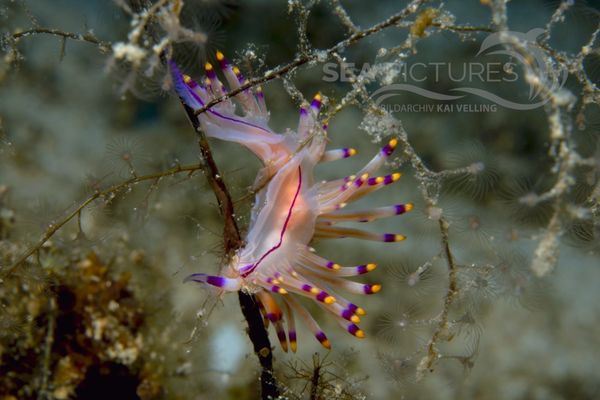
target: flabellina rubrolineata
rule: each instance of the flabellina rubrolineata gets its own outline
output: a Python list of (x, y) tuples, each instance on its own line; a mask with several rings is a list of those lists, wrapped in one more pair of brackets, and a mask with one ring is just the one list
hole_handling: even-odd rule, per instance
[[(294, 317), (298, 317), (325, 348), (330, 348), (330, 343), (322, 329), (295, 295), (310, 299), (332, 315), (352, 335), (362, 339), (365, 335), (358, 325), (365, 311), (338, 293), (343, 292), (359, 295), (370, 295), (382, 289), (380, 284), (363, 284), (346, 278), (364, 274), (375, 269), (376, 265), (371, 263), (354, 266), (343, 266), (317, 255), (310, 245), (312, 240), (318, 238), (354, 238), (384, 242), (398, 242), (404, 240), (405, 236), (393, 233), (376, 234), (358, 229), (338, 226), (345, 221), (366, 222), (402, 214), (412, 209), (412, 204), (399, 204), (362, 210), (346, 210), (346, 205), (400, 179), (400, 173), (382, 176), (375, 175), (397, 146), (397, 139), (391, 139), (366, 166), (355, 174), (331, 181), (316, 181), (313, 170), (318, 163), (333, 161), (353, 156), (357, 150), (347, 148), (325, 151), (327, 127), (318, 120), (322, 97), (317, 93), (310, 105), (301, 106), (297, 131), (278, 135), (268, 125), (269, 115), (261, 89), (255, 87), (241, 92), (234, 97), (221, 102), (196, 117), (206, 136), (239, 143), (254, 153), (264, 163), (258, 179), (266, 182), (257, 193), (251, 215), (251, 220), (244, 247), (237, 250), (221, 276), (198, 273), (191, 275), (184, 280), (214, 286), (226, 291), (244, 290), (255, 295), (267, 326), (271, 321), (284, 351), (297, 349), (297, 337)], [(193, 110), (198, 110), (215, 98), (224, 95), (227, 90), (210, 63), (205, 64), (206, 76), (202, 82), (197, 82), (182, 74), (174, 62), (170, 61), (169, 65), (175, 90), (183, 102)], [(230, 64), (221, 52), (216, 52), (221, 71), (231, 91), (238, 88), (246, 81), (238, 69)], [(243, 113), (236, 112), (238, 105)]]

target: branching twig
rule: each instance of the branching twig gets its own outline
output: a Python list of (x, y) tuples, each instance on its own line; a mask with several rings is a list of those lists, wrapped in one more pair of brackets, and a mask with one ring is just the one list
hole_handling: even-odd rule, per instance
[(437, 324), (433, 333), (427, 344), (425, 357), (422, 359), (417, 368), (417, 379), (422, 378), (426, 370), (430, 370), (434, 364), (440, 357), (437, 347), (437, 343), (443, 339), (444, 333), (447, 329), (449, 312), (455, 298), (458, 293), (457, 270), (449, 243), (449, 225), (445, 218), (441, 217), (439, 221), (442, 248), (448, 267), (448, 286), (442, 310), (437, 320)]
[(341, 4), (339, 0), (331, 0), (332, 5), (334, 13), (337, 15), (343, 25), (345, 26), (349, 33), (355, 33), (359, 31), (359, 29), (354, 23), (346, 11)]
[(414, 0), (401, 11), (367, 29), (359, 31), (326, 50), (314, 52), (301, 56), (295, 60), (283, 66), (267, 72), (264, 76), (252, 79), (240, 86), (240, 87), (210, 101), (203, 107), (194, 112), (195, 115), (202, 114), (214, 106), (244, 91), (272, 80), (287, 74), (293, 71), (298, 67), (322, 58), (322, 54), (331, 57), (334, 53), (338, 53), (345, 49), (349, 46), (369, 36), (379, 32), (389, 27), (394, 26), (407, 17), (417, 12), (425, 0)]
[(60, 221), (51, 225), (38, 242), (32, 246), (19, 257), (7, 270), (2, 273), (1, 278), (5, 279), (17, 270), (29, 257), (40, 249), (50, 238), (70, 221), (81, 213), (81, 211), (97, 199), (103, 197), (116, 193), (134, 184), (149, 180), (155, 180), (164, 177), (173, 175), (184, 172), (192, 173), (202, 168), (201, 164), (195, 164), (184, 166), (178, 166), (165, 171), (147, 175), (135, 177), (114, 185), (104, 190), (96, 192), (81, 203), (76, 208)]
[(491, 33), (495, 32), (495, 28), (488, 26), (482, 26), (460, 25), (448, 25), (437, 22), (432, 22), (431, 26), (439, 28), (446, 30), (458, 32), (476, 32)]
[(102, 41), (98, 39), (90, 32), (83, 34), (78, 34), (50, 28), (34, 28), (31, 29), (14, 33), (11, 37), (17, 41), (22, 38), (38, 34), (47, 34), (57, 36), (65, 39), (69, 39), (91, 43), (97, 45), (103, 53), (111, 50), (112, 46), (111, 42)]

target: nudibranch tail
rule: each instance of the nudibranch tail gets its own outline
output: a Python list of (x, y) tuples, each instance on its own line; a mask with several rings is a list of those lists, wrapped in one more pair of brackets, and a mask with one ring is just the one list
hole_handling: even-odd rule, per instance
[(190, 275), (184, 279), (184, 283), (192, 281), (199, 283), (207, 284), (228, 291), (237, 291), (241, 289), (242, 285), (242, 280), (238, 278), (228, 278), (220, 276), (214, 276), (201, 273), (196, 273), (191, 275)]
[[(300, 108), (297, 130), (278, 135), (268, 125), (268, 114), (262, 89), (255, 87), (239, 90), (248, 82), (241, 73), (220, 51), (216, 53), (218, 68), (205, 63), (205, 77), (200, 83), (181, 73), (174, 61), (169, 63), (174, 88), (183, 103), (197, 114), (199, 126), (208, 137), (240, 143), (255, 154), (264, 165), (258, 176), (264, 178), (256, 194), (244, 247), (236, 251), (223, 277), (198, 273), (191, 275), (185, 280), (216, 287), (228, 292), (244, 290), (254, 294), (266, 326), (273, 325), (282, 349), (297, 352), (296, 316), (308, 328), (323, 347), (329, 349), (331, 344), (325, 333), (299, 299), (316, 304), (335, 319), (348, 333), (358, 338), (365, 338), (365, 333), (358, 325), (366, 313), (364, 309), (346, 299), (340, 292), (356, 295), (372, 295), (383, 289), (380, 284), (363, 283), (346, 279), (366, 274), (376, 269), (376, 264), (370, 262), (353, 266), (345, 266), (317, 255), (309, 245), (316, 238), (338, 239), (347, 237), (389, 243), (404, 241), (405, 235), (398, 233), (375, 233), (359, 229), (339, 226), (346, 222), (370, 222), (403, 214), (414, 208), (410, 202), (358, 210), (344, 209), (351, 203), (399, 180), (402, 174), (376, 175), (399, 144), (396, 138), (389, 140), (365, 166), (353, 174), (326, 182), (316, 181), (313, 168), (319, 163), (337, 161), (356, 155), (357, 151), (350, 147), (325, 151), (327, 126), (318, 120), (324, 98), (319, 94)], [(227, 97), (230, 90), (240, 91), (235, 96)], [(213, 104), (217, 98), (221, 101), (205, 109), (208, 104)], [(227, 86), (218, 78), (221, 73)]]

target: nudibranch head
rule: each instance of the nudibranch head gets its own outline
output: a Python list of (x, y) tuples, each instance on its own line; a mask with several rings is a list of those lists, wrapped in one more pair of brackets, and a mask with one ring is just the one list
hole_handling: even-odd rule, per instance
[[(367, 222), (403, 214), (413, 209), (411, 203), (359, 210), (345, 210), (348, 204), (399, 180), (402, 175), (398, 172), (382, 176), (375, 175), (398, 145), (398, 140), (393, 138), (360, 170), (348, 176), (329, 181), (315, 181), (313, 169), (319, 163), (340, 160), (358, 154), (354, 147), (325, 151), (327, 125), (320, 123), (318, 117), (324, 98), (317, 93), (310, 103), (300, 107), (298, 128), (293, 132), (278, 135), (267, 125), (269, 116), (261, 88), (252, 87), (242, 91), (198, 115), (198, 122), (207, 136), (238, 143), (246, 147), (262, 161), (264, 167), (259, 176), (263, 182), (256, 194), (244, 247), (238, 249), (222, 276), (195, 273), (185, 280), (214, 286), (226, 291), (245, 290), (255, 295), (266, 324), (272, 323), (283, 349), (297, 350), (296, 316), (300, 318), (322, 346), (329, 349), (331, 344), (325, 333), (301, 302), (301, 298), (314, 302), (327, 312), (349, 333), (360, 339), (366, 335), (358, 326), (366, 311), (339, 294), (343, 291), (358, 295), (371, 295), (382, 290), (381, 284), (364, 284), (346, 278), (366, 274), (376, 269), (376, 264), (368, 263), (355, 266), (345, 266), (317, 255), (310, 245), (314, 239), (354, 238), (388, 243), (404, 241), (406, 236), (396, 233), (380, 234), (339, 225), (345, 222)], [(176, 92), (187, 106), (195, 110), (202, 108), (212, 100), (225, 94), (224, 87), (211, 63), (205, 65), (206, 77), (201, 84), (180, 72), (171, 60), (170, 69)], [(230, 90), (239, 90), (245, 80), (238, 68), (231, 65), (222, 52), (217, 52), (216, 59)]]

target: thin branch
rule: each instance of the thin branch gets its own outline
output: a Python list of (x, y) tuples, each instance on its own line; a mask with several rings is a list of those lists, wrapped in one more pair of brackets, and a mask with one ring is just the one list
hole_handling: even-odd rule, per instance
[(323, 52), (329, 57), (336, 53), (341, 52), (349, 46), (365, 38), (381, 31), (389, 27), (395, 26), (402, 20), (418, 11), (420, 6), (427, 0), (414, 0), (398, 13), (393, 15), (387, 19), (367, 29), (359, 31), (351, 35), (346, 39), (323, 51), (318, 51), (302, 56), (291, 62), (283, 66), (270, 71), (261, 77), (252, 79), (240, 86), (240, 87), (210, 101), (203, 107), (193, 113), (198, 116), (214, 106), (244, 91), (290, 73), (298, 67), (311, 62), (319, 60), (322, 56)]
[(349, 33), (355, 33), (359, 31), (359, 28), (355, 25), (350, 17), (347, 12), (341, 4), (339, 0), (331, 0), (332, 5), (334, 13), (337, 15), (343, 25), (345, 26)]
[(420, 379), (426, 370), (431, 370), (436, 361), (441, 357), (437, 349), (437, 343), (444, 338), (444, 334), (447, 330), (449, 312), (454, 300), (458, 293), (457, 269), (449, 243), (449, 224), (443, 216), (439, 221), (442, 248), (448, 267), (448, 288), (444, 300), (444, 304), (441, 312), (438, 318), (436, 327), (430, 339), (427, 344), (426, 351), (426, 355), (421, 361), (417, 369), (417, 378)]
[(322, 366), (319, 362), (319, 364), (314, 365), (311, 381), (310, 396), (310, 400), (318, 400), (318, 396), (321, 377), (321, 370)]
[[(135, 27), (131, 32), (129, 36), (130, 43), (137, 44), (143, 33), (148, 31), (148, 27), (151, 20), (162, 7), (169, 3), (170, 0), (160, 0), (156, 3), (151, 5), (146, 1), (132, 1), (132, 9), (139, 13), (139, 21)], [(177, 4), (175, 8), (180, 12), (181, 5)]]
[(165, 171), (147, 175), (132, 178), (120, 183), (114, 185), (102, 191), (98, 191), (79, 204), (75, 209), (59, 222), (50, 226), (39, 241), (27, 250), (12, 264), (10, 268), (1, 275), (1, 279), (6, 279), (20, 267), (29, 257), (40, 249), (50, 238), (70, 221), (81, 213), (81, 211), (97, 199), (112, 194), (116, 193), (134, 184), (149, 180), (153, 180), (164, 177), (178, 174), (184, 172), (192, 173), (202, 168), (202, 164), (194, 164), (185, 166), (178, 166)]
[(538, 39), (540, 43), (546, 44), (549, 42), (553, 27), (559, 23), (564, 22), (564, 18), (565, 14), (575, 3), (571, 1), (562, 1), (553, 14), (546, 26), (544, 30), (539, 39)]
[(90, 32), (83, 34), (78, 34), (51, 28), (35, 28), (18, 32), (15, 32), (11, 37), (17, 41), (22, 38), (38, 34), (47, 34), (57, 36), (64, 39), (62, 40), (69, 39), (91, 43), (97, 45), (102, 52), (107, 52), (112, 49), (112, 44), (109, 42), (99, 40)]
[(496, 31), (493, 27), (489, 26), (482, 26), (460, 25), (448, 25), (437, 22), (434, 22), (430, 25), (445, 30), (460, 32), (479, 32), (492, 33)]

